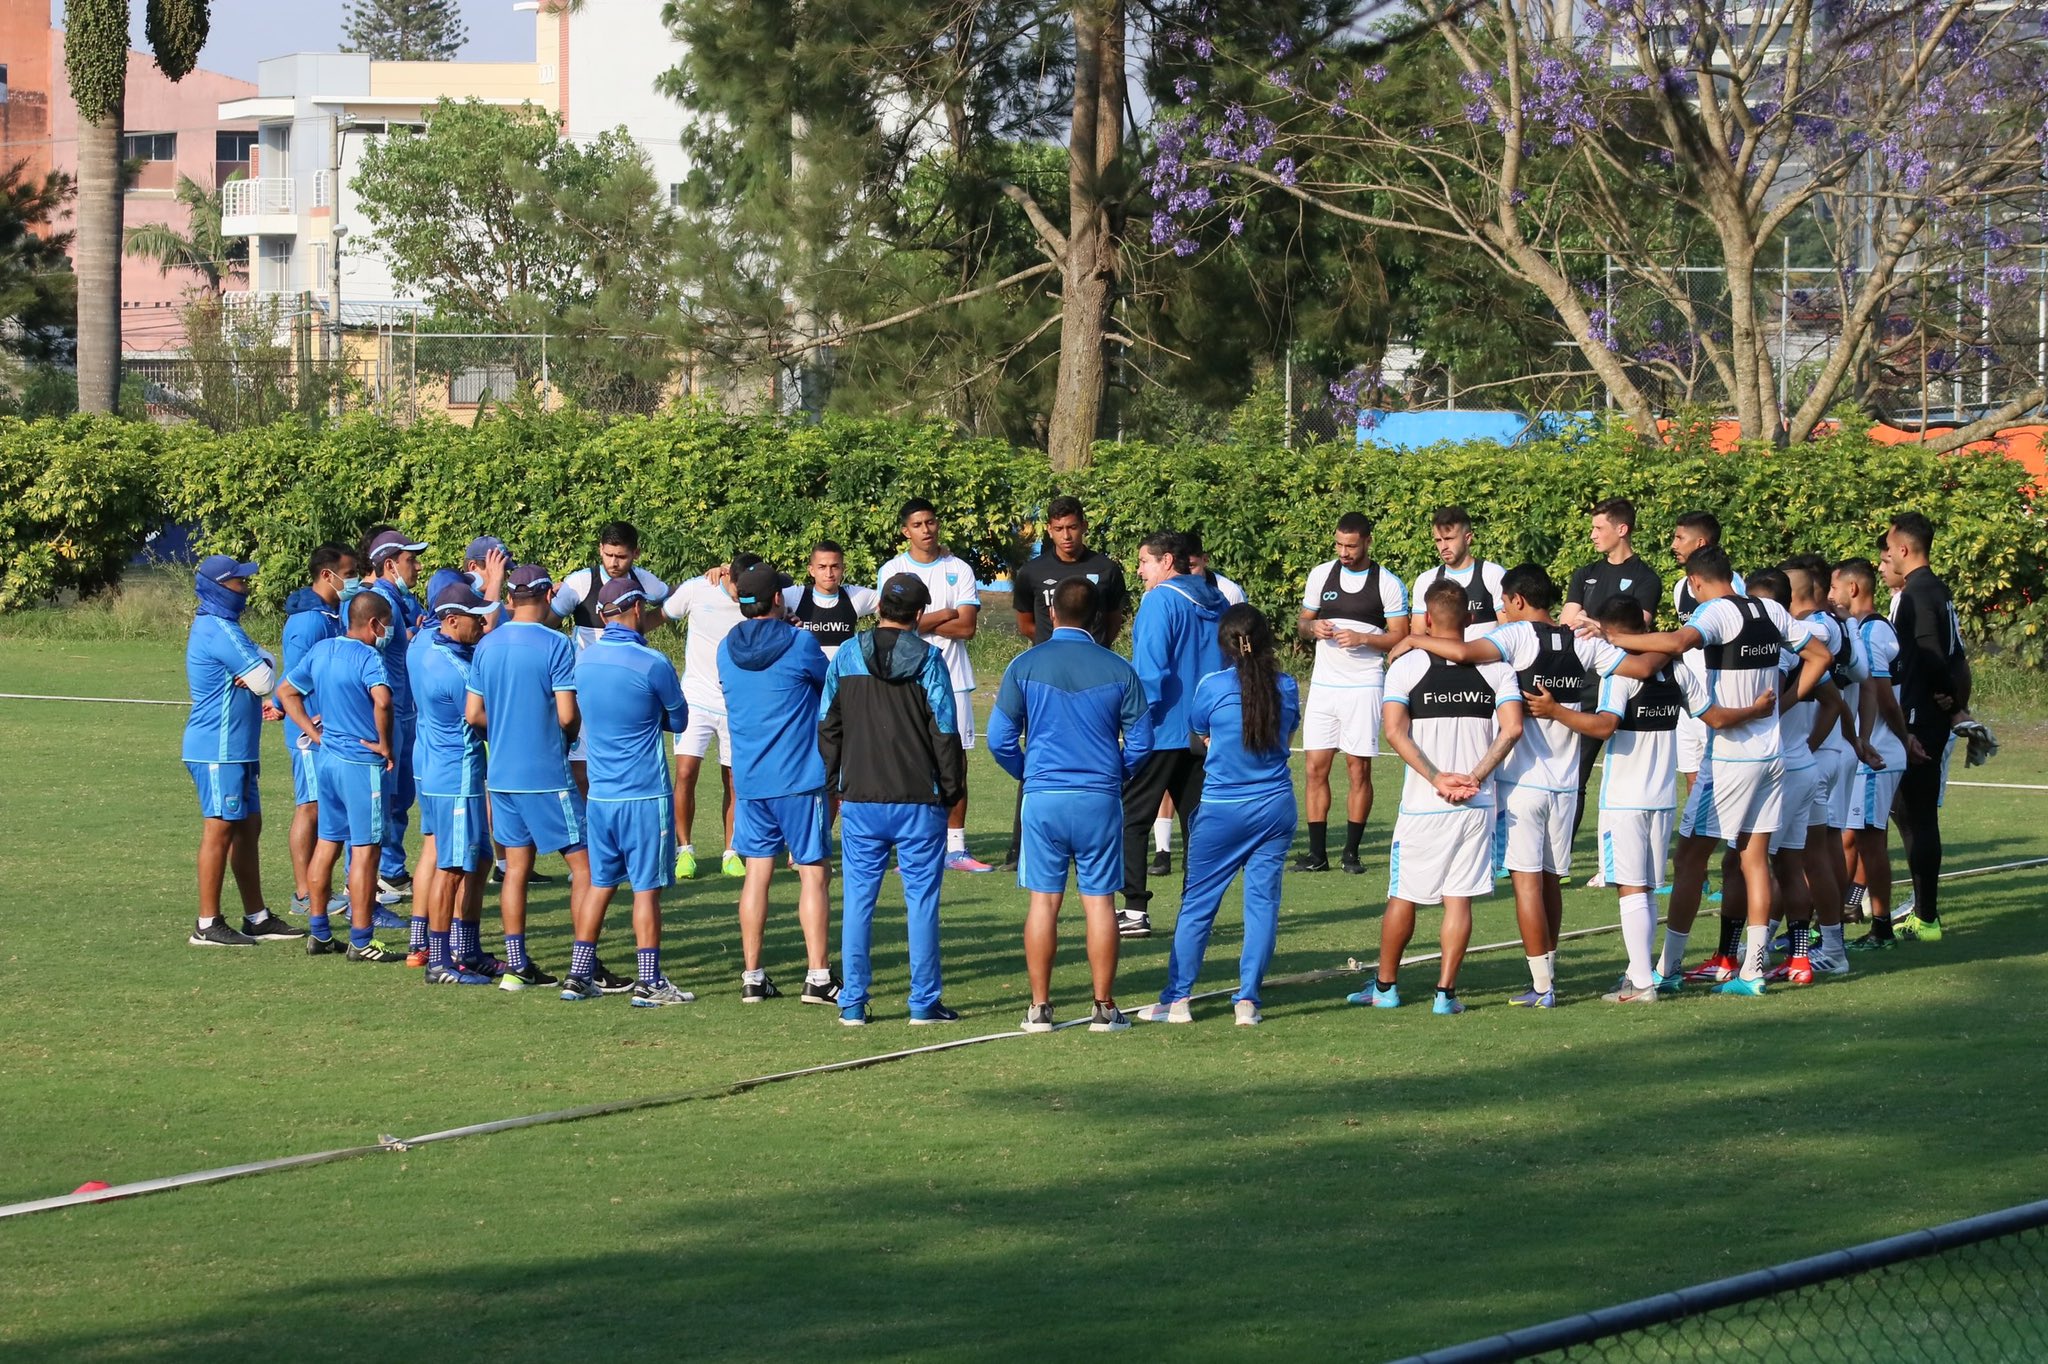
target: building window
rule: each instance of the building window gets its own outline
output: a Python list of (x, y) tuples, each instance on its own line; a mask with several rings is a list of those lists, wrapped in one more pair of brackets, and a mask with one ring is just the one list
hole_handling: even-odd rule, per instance
[(215, 161), (222, 163), (248, 163), (259, 136), (253, 131), (217, 131)]
[(124, 161), (148, 163), (174, 161), (176, 157), (176, 133), (130, 133), (123, 136), (123, 157)]
[(685, 185), (681, 183), (671, 183), (668, 187), (668, 202), (671, 207), (681, 207), (684, 202)]
[(503, 365), (485, 365), (456, 370), (450, 376), (449, 401), (452, 406), (476, 406), (487, 396), (495, 402), (510, 401), (517, 389), (516, 375), (512, 367)]

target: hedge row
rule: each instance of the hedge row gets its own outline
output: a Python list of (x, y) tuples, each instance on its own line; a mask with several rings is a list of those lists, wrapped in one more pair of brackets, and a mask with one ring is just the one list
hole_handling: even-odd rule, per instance
[(1057, 489), (1085, 500), (1099, 546), (1133, 563), (1138, 539), (1158, 527), (1200, 527), (1218, 567), (1244, 583), (1259, 603), (1285, 616), (1310, 566), (1328, 556), (1332, 522), (1345, 509), (1377, 518), (1376, 556), (1409, 576), (1434, 562), (1428, 513), (1453, 501), (1473, 512), (1483, 554), (1507, 564), (1533, 559), (1562, 576), (1587, 559), (1586, 510), (1604, 495), (1629, 495), (1641, 511), (1640, 548), (1669, 569), (1664, 547), (1676, 514), (1700, 506), (1717, 512), (1737, 564), (1772, 562), (1795, 550), (1870, 555), (1891, 512), (1918, 508), (1941, 528), (1934, 554), (1975, 634), (2015, 637), (2038, 659), (2048, 558), (2030, 479), (2021, 466), (1993, 455), (1934, 456), (1845, 434), (1785, 452), (1645, 449), (1620, 430), (1592, 430), (1530, 447), (1448, 446), (1406, 455), (1339, 447), (1101, 445), (1093, 468), (1055, 480), (1042, 455), (934, 426), (835, 419), (812, 425), (694, 410), (605, 424), (571, 413), (501, 417), (472, 430), (432, 422), (404, 428), (357, 416), (314, 431), (295, 422), (230, 435), (96, 419), (0, 424), (0, 610), (109, 585), (149, 524), (194, 525), (204, 549), (251, 555), (265, 568), (259, 592), (273, 602), (300, 579), (307, 551), (326, 538), (352, 542), (369, 523), (391, 520), (431, 543), (430, 563), (446, 562), (477, 532), (500, 534), (519, 556), (564, 571), (589, 561), (597, 525), (620, 516), (639, 525), (649, 565), (676, 576), (750, 549), (793, 568), (820, 536), (845, 544), (850, 575), (865, 579), (898, 548), (895, 512), (905, 498), (926, 495), (939, 504), (948, 543), (988, 576), (1027, 555), (1036, 512)]

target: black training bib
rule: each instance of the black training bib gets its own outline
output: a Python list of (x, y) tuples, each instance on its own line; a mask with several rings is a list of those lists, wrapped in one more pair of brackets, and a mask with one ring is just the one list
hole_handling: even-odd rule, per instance
[(1350, 591), (1343, 590), (1343, 567), (1340, 563), (1332, 565), (1325, 577), (1318, 595), (1320, 603), (1316, 618), (1354, 621), (1363, 623), (1376, 632), (1385, 632), (1387, 620), (1379, 586), (1380, 565), (1375, 563), (1366, 570), (1364, 582), (1360, 588)]
[(1496, 710), (1494, 689), (1476, 666), (1451, 663), (1441, 659), (1434, 659), (1410, 692), (1408, 707), (1412, 719), (1490, 719)]
[[(1468, 622), (1472, 624), (1493, 624), (1499, 619), (1491, 594), (1484, 581), (1484, 565), (1475, 563), (1469, 585), (1465, 585), (1468, 607)], [(1440, 566), (1435, 571), (1435, 581), (1455, 581), (1446, 568)], [(1420, 590), (1417, 594), (1418, 601), (1425, 593)], [(1420, 611), (1419, 604), (1410, 608)]]
[(1549, 691), (1558, 702), (1583, 706), (1592, 697), (1594, 680), (1587, 671), (1577, 651), (1574, 632), (1566, 627), (1549, 624), (1534, 624), (1540, 651), (1530, 667), (1517, 671), (1518, 682), (1524, 692), (1533, 694), (1541, 688)]
[(1720, 644), (1706, 645), (1703, 650), (1707, 664), (1712, 670), (1725, 672), (1736, 671), (1777, 670), (1782, 639), (1780, 632), (1757, 599), (1746, 596), (1734, 596), (1726, 599), (1733, 602), (1744, 618), (1743, 626), (1735, 638)]
[(1667, 667), (1639, 686), (1619, 721), (1617, 729), (1636, 732), (1661, 732), (1675, 730), (1685, 704), (1684, 690)]
[(817, 600), (810, 586), (805, 585), (793, 614), (794, 623), (813, 634), (822, 649), (831, 650), (851, 640), (857, 632), (858, 618), (848, 593), (843, 587), (835, 604), (825, 605)]

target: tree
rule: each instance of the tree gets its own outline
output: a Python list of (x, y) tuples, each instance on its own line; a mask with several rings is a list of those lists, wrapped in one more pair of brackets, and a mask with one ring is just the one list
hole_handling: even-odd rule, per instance
[(248, 237), (224, 235), (221, 229), (223, 209), (221, 190), (208, 190), (185, 175), (179, 175), (174, 198), (188, 210), (188, 228), (182, 233), (166, 223), (140, 224), (126, 231), (126, 255), (154, 261), (162, 271), (187, 270), (200, 276), (205, 294), (218, 298), (227, 282), (247, 276)]
[(343, 51), (364, 53), (377, 61), (446, 61), (454, 59), (467, 41), (467, 30), (455, 0), (351, 0), (343, 25)]
[[(120, 355), (123, 180), (121, 160), (129, 14), (128, 0), (73, 0), (67, 8), (64, 59), (71, 93), (79, 115), (77, 203), (78, 377), (80, 409), (87, 412), (114, 412), (120, 397)], [(190, 73), (207, 36), (209, 15), (208, 0), (148, 0), (145, 29), (159, 68), (175, 83)]]
[[(1365, 226), (1414, 235), (1479, 253), (1498, 277), (1538, 291), (1602, 386), (1641, 433), (1656, 431), (1655, 374), (1695, 367), (1709, 373), (1748, 438), (1805, 440), (1878, 350), (1891, 308), (1912, 278), (1940, 277), (1990, 251), (2001, 274), (2020, 268), (2014, 219), (2038, 198), (2048, 93), (2038, 56), (2042, 1), (1945, 0), (1900, 10), (1866, 0), (1710, 0), (1679, 12), (1651, 0), (1601, 0), (1565, 8), (1514, 0), (1472, 0), (1454, 7), (1375, 10), (1403, 36), (1390, 57), (1344, 60), (1324, 49), (1357, 33), (1361, 15), (1279, 36), (1255, 59), (1188, 28), (1177, 40), (1235, 83), (1248, 68), (1262, 73), (1263, 94), (1195, 108), (1163, 130), (1153, 180), (1183, 194), (1207, 188), (1212, 199), (1179, 215), (1186, 225), (1222, 217), (1251, 182)], [(1758, 273), (1803, 217), (1824, 224), (1836, 247), (1841, 327), (1795, 410), (1782, 413)], [(1419, 44), (1439, 44), (1456, 65), (1464, 105), (1455, 121), (1418, 123), (1360, 96)], [(1620, 329), (1602, 273), (1609, 260), (1628, 285), (1656, 297), (1681, 335), (1644, 344)], [(1971, 440), (2043, 401), (2040, 384), (1950, 439)], [(1703, 295), (1692, 275), (1700, 264), (1724, 270), (1725, 287)]]
[(72, 234), (51, 231), (51, 226), (72, 195), (71, 181), (60, 173), (50, 173), (39, 183), (25, 178), (25, 160), (0, 169), (0, 351), (20, 360), (46, 360), (61, 349), (67, 339), (75, 334), (75, 283), (67, 256)]

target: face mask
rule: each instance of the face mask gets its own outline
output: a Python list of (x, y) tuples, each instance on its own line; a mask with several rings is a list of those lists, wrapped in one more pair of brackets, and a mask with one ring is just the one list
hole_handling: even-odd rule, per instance
[(388, 642), (391, 632), (388, 627), (376, 635), (371, 646), (381, 652)]

